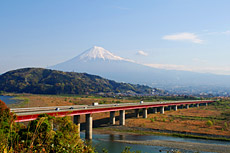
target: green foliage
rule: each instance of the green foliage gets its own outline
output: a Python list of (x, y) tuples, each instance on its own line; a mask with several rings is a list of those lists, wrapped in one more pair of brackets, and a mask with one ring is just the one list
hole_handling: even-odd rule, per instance
[(150, 118), (151, 122), (154, 122), (155, 121), (154, 118)]
[(114, 81), (105, 79), (94, 75), (90, 75), (85, 73), (65, 72), (52, 70), (39, 68), (23, 68), (25, 69), (20, 69), (8, 72), (4, 74), (0, 75), (0, 89), (1, 91), (21, 93), (47, 94), (92, 94), (102, 92), (111, 92), (118, 93), (116, 92), (129, 93), (150, 93), (152, 89), (150, 87), (141, 85), (136, 85), (125, 83), (118, 83)]
[(228, 127), (228, 123), (226, 122), (224, 122), (224, 126), (226, 130)]
[[(29, 122), (27, 127), (21, 124), (15, 124), (14, 122), (15, 116), (12, 114), (10, 112), (6, 105), (0, 100), (0, 152), (13, 152), (17, 153), (22, 152), (40, 152), (61, 153), (65, 153), (69, 152), (80, 153), (84, 152), (87, 153), (92, 153), (95, 151), (89, 146), (85, 145), (83, 141), (79, 138), (78, 127), (71, 121), (69, 117), (55, 118), (45, 114), (39, 116), (36, 120)], [(53, 122), (55, 126), (53, 131)]]
[(206, 123), (207, 126), (209, 127), (213, 125), (213, 122), (210, 120), (209, 119)]
[(13, 146), (14, 144), (14, 143), (13, 139), (17, 139), (18, 136), (16, 131), (14, 127), (14, 121), (15, 117), (12, 113), (11, 114), (9, 109), (4, 102), (0, 100), (0, 152), (2, 152), (6, 149)]
[(107, 149), (103, 148), (102, 151), (104, 153), (109, 153)]
[(139, 151), (130, 151), (131, 147), (126, 146), (124, 150), (123, 149), (122, 153), (142, 153)]

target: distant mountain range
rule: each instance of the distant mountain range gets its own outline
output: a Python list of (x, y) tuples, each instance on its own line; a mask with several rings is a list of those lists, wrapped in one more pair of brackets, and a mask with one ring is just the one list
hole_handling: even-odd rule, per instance
[(65, 62), (49, 67), (49, 68), (57, 70), (73, 72), (84, 72), (92, 74), (99, 75), (103, 77), (121, 82), (144, 84), (165, 89), (179, 89), (187, 87), (189, 88), (194, 87), (201, 88), (205, 86), (207, 90), (218, 87), (223, 88), (230, 88), (230, 76), (210, 74), (206, 73), (199, 73), (187, 71), (167, 70), (154, 68), (139, 64), (134, 61), (117, 56), (108, 51), (101, 47), (94, 46), (94, 47), (87, 50), (81, 54)]
[(142, 85), (137, 85), (125, 83), (120, 83), (97, 76), (84, 73), (66, 72), (59, 71), (47, 69), (37, 68), (26, 68), (10, 71), (1, 75), (0, 76), (0, 91), (22, 93), (46, 94), (89, 94), (102, 93), (100, 92), (107, 93), (111, 92), (115, 93), (138, 94), (151, 94), (152, 88)]

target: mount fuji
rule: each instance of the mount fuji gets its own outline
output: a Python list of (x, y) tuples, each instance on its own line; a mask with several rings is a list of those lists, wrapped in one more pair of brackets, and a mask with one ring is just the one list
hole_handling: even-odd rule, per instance
[(211, 74), (205, 73), (199, 73), (187, 71), (167, 70), (162, 69), (154, 68), (140, 64), (139, 64), (132, 60), (123, 58), (115, 55), (102, 47), (94, 46), (81, 54), (65, 62), (50, 67), (48, 68), (57, 70), (66, 71), (70, 71), (94, 74), (99, 75), (103, 77), (117, 81), (131, 83), (135, 83), (149, 85), (153, 87), (157, 87), (165, 89), (170, 88), (186, 87), (193, 86), (202, 87), (206, 86), (210, 86), (211, 88), (220, 86), (225, 87), (230, 87), (230, 76), (218, 75)]

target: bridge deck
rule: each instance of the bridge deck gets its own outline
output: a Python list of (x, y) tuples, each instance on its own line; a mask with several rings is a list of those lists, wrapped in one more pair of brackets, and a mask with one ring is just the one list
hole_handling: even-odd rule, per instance
[[(52, 116), (62, 117), (65, 116), (70, 116), (88, 114), (116, 111), (137, 109), (155, 107), (169, 106), (182, 105), (190, 104), (211, 103), (216, 101), (206, 100), (196, 100), (192, 101), (174, 101), (152, 102), (136, 103), (132, 103), (106, 104), (102, 104), (94, 106), (84, 105), (63, 106), (44, 107), (40, 107), (22, 108), (15, 108), (10, 110), (15, 113), (17, 116), (16, 122), (20, 122), (33, 120), (37, 118), (40, 114), (48, 114)], [(54, 109), (59, 108), (59, 111)]]

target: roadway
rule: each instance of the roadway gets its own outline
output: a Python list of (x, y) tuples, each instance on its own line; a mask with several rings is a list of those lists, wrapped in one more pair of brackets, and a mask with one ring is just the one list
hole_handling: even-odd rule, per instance
[(127, 110), (137, 109), (155, 107), (160, 107), (164, 106), (165, 107), (169, 106), (186, 105), (195, 104), (206, 103), (210, 103), (215, 101), (207, 100), (191, 100), (189, 101), (172, 101), (152, 102), (147, 102), (139, 103), (141, 102), (135, 103), (126, 103), (106, 104), (100, 104), (95, 106), (91, 105), (82, 105), (62, 106), (42, 107), (19, 108), (12, 108), (10, 112), (14, 112), (17, 116), (16, 122), (20, 122), (33, 120), (37, 118), (40, 114), (48, 114), (52, 116), (56, 116), (60, 117), (67, 116), (81, 115), (86, 114), (91, 114), (95, 113), (108, 112), (114, 111)]

